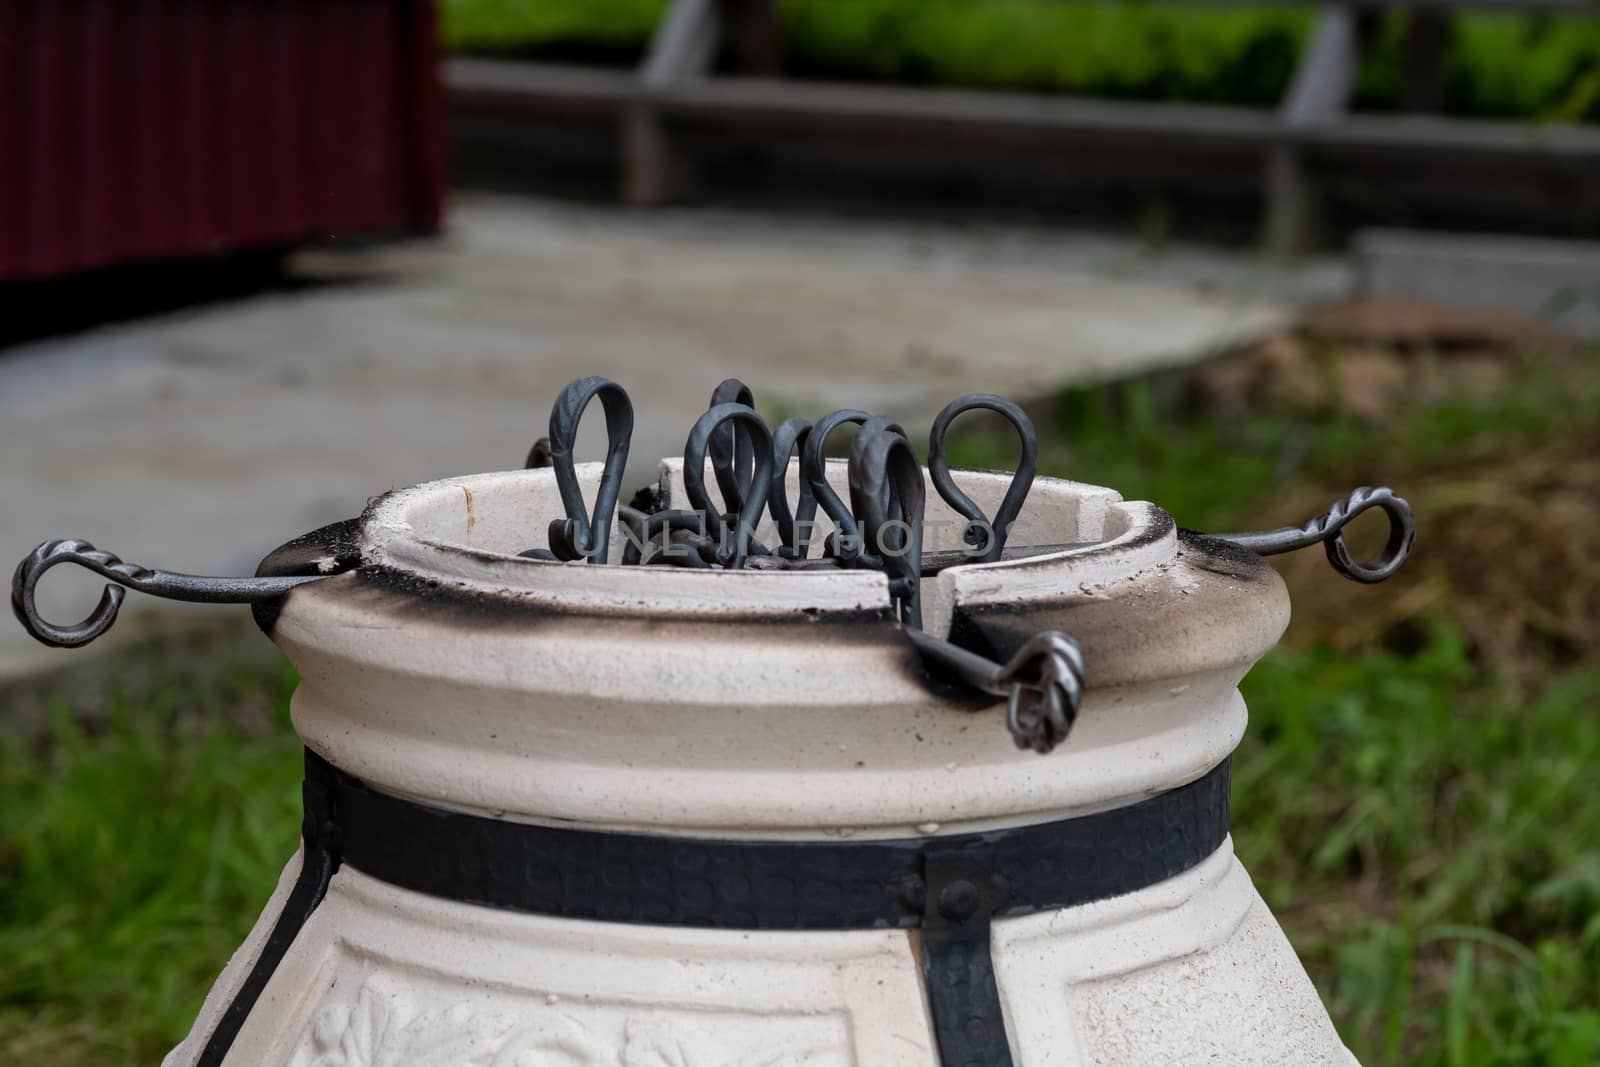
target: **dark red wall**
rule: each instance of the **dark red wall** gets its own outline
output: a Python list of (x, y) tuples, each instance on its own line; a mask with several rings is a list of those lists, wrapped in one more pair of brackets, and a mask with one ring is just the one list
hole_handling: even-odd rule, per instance
[(432, 0), (0, 0), (0, 278), (41, 277), (137, 260), (165, 259), (379, 232), (432, 232), (439, 226), (443, 180), (442, 104), (438, 78), (435, 12)]

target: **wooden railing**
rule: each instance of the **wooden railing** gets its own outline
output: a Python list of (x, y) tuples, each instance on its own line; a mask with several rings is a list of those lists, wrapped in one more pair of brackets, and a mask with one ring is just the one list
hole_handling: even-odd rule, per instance
[[(1270, 109), (1116, 101), (1083, 97), (785, 80), (772, 0), (673, 0), (637, 70), (607, 71), (546, 64), (463, 58), (448, 63), (447, 81), (456, 110), (465, 115), (614, 122), (620, 139), (623, 200), (638, 205), (661, 204), (693, 193), (698, 148), (720, 136), (746, 143), (855, 144), (878, 155), (902, 151), (910, 158), (964, 158), (971, 166), (1038, 166), (1043, 174), (1071, 167), (1101, 151), (1134, 152), (1143, 163), (1174, 176), (1199, 163), (1261, 185), (1266, 242), (1281, 253), (1301, 250), (1315, 227), (1320, 175), (1356, 168), (1370, 184), (1422, 189), (1433, 174), (1458, 201), (1539, 215), (1545, 228), (1565, 213), (1580, 226), (1600, 225), (1600, 127), (1448, 118), (1435, 113), (1442, 100), (1444, 46), (1453, 14), (1466, 9), (1600, 14), (1600, 0), (1356, 0), (1321, 4), (1320, 18), (1279, 108)], [(1410, 12), (1401, 114), (1352, 114), (1349, 106), (1364, 33), (1372, 15), (1390, 9)], [(726, 52), (734, 74), (712, 73), (717, 55)], [(1304, 5), (1315, 0), (1270, 0)]]

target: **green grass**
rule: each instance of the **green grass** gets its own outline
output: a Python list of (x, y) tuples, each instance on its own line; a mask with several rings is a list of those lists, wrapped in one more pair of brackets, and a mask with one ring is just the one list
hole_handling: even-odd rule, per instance
[[(1600, 1063), (1600, 662), (1568, 664), (1534, 692), (1515, 691), (1457, 632), (1446, 605), (1431, 616), (1415, 649), (1342, 655), (1324, 648), (1276, 650), (1244, 680), (1252, 724), (1235, 762), (1235, 845), (1317, 981), (1346, 1041), (1367, 1067), (1579, 1066)], [(1041, 471), (1116, 487), (1128, 498), (1158, 500), (1184, 525), (1211, 530), (1247, 528), (1276, 495), (1310, 484), (1390, 483), (1405, 489), (1408, 473), (1529, 452), (1600, 425), (1600, 352), (1583, 364), (1534, 362), (1489, 395), (1458, 393), (1419, 405), (1387, 428), (1340, 416), (1312, 420), (1268, 413), (1183, 418), (1148, 380), (1064, 392), (1041, 444)], [(1009, 468), (1016, 448), (1008, 432), (965, 435), (950, 448), (957, 465)], [(1421, 515), (1417, 566), (1426, 564), (1428, 519)]]
[(1242, 688), (1251, 710), (1251, 728), (1235, 760), (1235, 846), (1316, 977), (1347, 1041), (1367, 1066), (1531, 1064), (1570, 1067), (1600, 1063), (1600, 801), (1594, 797), (1600, 758), (1600, 668), (1573, 670), (1523, 704), (1473, 664), (1468, 647), (1443, 625), (1412, 655), (1279, 651), (1253, 671)]
[[(298, 826), (300, 746), (287, 724), (287, 698), (294, 680), (287, 670), (275, 677), (244, 675), (225, 685), (177, 687), (131, 706), (113, 697), (108, 719), (89, 733), (62, 707), (45, 742), (32, 747), (0, 729), (0, 1056), (13, 1063), (57, 1067), (68, 1064), (151, 1064), (186, 1032), (205, 991), (251, 925), (295, 846)], [(241, 709), (254, 709), (255, 727), (241, 727)]]
[[(1477, 13), (1457, 21), (1444, 62), (1444, 101), (1447, 112), (1499, 118), (1534, 117), (1544, 120), (1600, 120), (1600, 19), (1575, 17), (1532, 17), (1501, 13)], [(1403, 50), (1405, 19), (1393, 16), (1384, 22), (1359, 72), (1354, 94), (1357, 108), (1369, 110), (1390, 110), (1398, 105), (1406, 63)]]
[[(1277, 651), (1244, 684), (1252, 721), (1235, 768), (1235, 845), (1316, 977), (1346, 1039), (1368, 1066), (1592, 1065), (1600, 1055), (1600, 809), (1593, 794), (1600, 757), (1600, 669), (1572, 670), (1520, 707), (1478, 666), (1446, 626), (1413, 655)], [(11, 741), (0, 749), (0, 1047), (17, 1062), (44, 1065), (149, 1063), (184, 1033), (205, 989), (255, 918), (296, 838), (298, 746), (286, 723), (287, 680), (269, 677), (247, 686), (273, 700), (270, 730), (247, 732), (229, 724), (224, 709), (239, 691), (180, 690), (117, 717), (90, 735), (60, 716), (44, 757)]]
[(1312, 17), (1296, 8), (1197, 9), (1193, 6), (1021, 0), (975, 3), (970, 0), (873, 0), (867, 3), (840, 3), (835, 0), (786, 0), (782, 7), (786, 46), (799, 72), (838, 78), (963, 85), (981, 88), (1090, 93), (1117, 97), (1222, 101), (1269, 106), (1281, 98)]
[[(1130, 0), (780, 0), (779, 15), (790, 69), (803, 76), (1265, 106), (1280, 102), (1315, 19), (1314, 10), (1290, 6), (1198, 5)], [(1600, 120), (1600, 20), (1578, 16), (1535, 16), (1477, 13), (1459, 17), (1446, 52), (1444, 93), (1446, 110), (1467, 115)], [(445, 0), (443, 27), (448, 46), (476, 50), (567, 48), (578, 53), (591, 46), (641, 53), (665, 4), (660, 0)], [(1383, 23), (1359, 73), (1355, 102), (1363, 109), (1389, 110), (1397, 106), (1406, 67), (1403, 16)]]
[[(1565, 663), (1518, 691), (1462, 638), (1445, 605), (1402, 646), (1341, 655), (1321, 647), (1278, 649), (1244, 681), (1252, 722), (1235, 764), (1235, 845), (1309, 967), (1345, 1039), (1368, 1067), (1591, 1067), (1600, 1057), (1600, 662)], [(177, 687), (134, 705), (112, 698), (110, 720), (87, 730), (63, 707), (50, 737), (26, 746), (0, 729), (0, 1055), (45, 1067), (152, 1062), (184, 1033), (204, 991), (256, 916), (297, 839), (299, 752), (285, 708), (293, 678), (288, 673)], [(1600, 423), (1596, 364), (1581, 369), (1536, 367), (1488, 397), (1457, 396), (1416, 407), (1405, 421), (1384, 432), (1336, 418), (1313, 423), (1265, 416), (1177, 423), (1140, 382), (1066, 395), (1042, 453), (1045, 470), (1104, 483), (1168, 504), (1182, 522), (1203, 528), (1242, 527), (1277, 493), (1329, 477), (1423, 471), (1446, 455), (1516, 454)], [(1003, 464), (1013, 446), (997, 435), (963, 437), (953, 451), (958, 464)]]
[(643, 50), (667, 4), (663, 0), (450, 0), (443, 0), (441, 31), (446, 48), (494, 50), (574, 43)]
[[(1348, 415), (1316, 419), (1271, 412), (1186, 417), (1148, 380), (1136, 379), (1062, 392), (1040, 441), (1040, 473), (1117, 487), (1127, 498), (1157, 501), (1185, 528), (1218, 531), (1241, 529), (1279, 493), (1304, 483), (1339, 478), (1381, 483), (1407, 469), (1427, 467), (1451, 456), (1460, 461), (1551, 441), (1600, 422), (1600, 359), (1599, 355), (1582, 368), (1534, 361), (1501, 387), (1488, 394), (1454, 393), (1415, 407), (1406, 418), (1380, 428)], [(954, 434), (947, 448), (954, 466), (997, 469), (1015, 466), (1015, 437), (1007, 432)]]

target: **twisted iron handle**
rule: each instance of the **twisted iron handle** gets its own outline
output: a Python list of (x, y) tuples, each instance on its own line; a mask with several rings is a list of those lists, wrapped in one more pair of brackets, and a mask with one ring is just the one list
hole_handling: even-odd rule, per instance
[[(1354, 581), (1371, 584), (1386, 580), (1399, 570), (1409, 556), (1414, 544), (1416, 532), (1413, 514), (1409, 504), (1387, 487), (1362, 486), (1354, 490), (1346, 499), (1335, 502), (1328, 512), (1311, 520), (1301, 527), (1286, 527), (1260, 532), (1216, 535), (1222, 539), (1265, 556), (1290, 552), (1321, 542), (1334, 569)], [(1390, 524), (1386, 545), (1376, 558), (1358, 564), (1350, 554), (1341, 531), (1360, 514), (1375, 507), (1384, 512)]]
[(1007, 726), (1017, 747), (1046, 754), (1067, 738), (1073, 726), (1086, 690), (1084, 657), (1080, 645), (1070, 636), (1059, 631), (1043, 631), (1026, 640), (1004, 665), (908, 625), (904, 631), (921, 656), (942, 666), (969, 687), (1007, 699)]
[[(329, 575), (230, 578), (207, 577), (157, 570), (129, 563), (80, 539), (46, 540), (18, 564), (11, 583), (11, 602), (14, 615), (33, 638), (50, 647), (79, 648), (98, 638), (112, 626), (129, 589), (172, 600), (206, 603), (252, 603), (279, 598), (295, 587), (321, 580)], [(82, 622), (64, 626), (54, 624), (40, 616), (35, 599), (36, 586), (47, 571), (63, 563), (75, 563), (116, 583), (105, 586), (98, 604)]]
[(854, 516), (827, 481), (826, 450), (827, 440), (836, 429), (848, 423), (862, 426), (872, 417), (868, 412), (857, 409), (842, 409), (822, 416), (811, 428), (801, 448), (801, 461), (800, 476), (803, 484), (808, 486), (815, 502), (837, 527), (829, 539), (834, 545), (860, 536)]
[(1067, 737), (1073, 726), (1085, 691), (1085, 664), (1081, 648), (1072, 637), (1059, 631), (1043, 631), (1030, 638), (1008, 661), (1000, 677), (1010, 685), (1007, 715), (1007, 725), (1017, 746), (1046, 754)]

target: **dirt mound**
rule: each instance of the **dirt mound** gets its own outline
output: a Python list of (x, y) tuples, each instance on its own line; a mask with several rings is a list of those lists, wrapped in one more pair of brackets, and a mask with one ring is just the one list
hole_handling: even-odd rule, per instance
[(1297, 325), (1215, 363), (1198, 375), (1196, 400), (1202, 405), (1230, 412), (1261, 405), (1315, 416), (1340, 410), (1371, 422), (1384, 421), (1404, 406), (1457, 391), (1484, 393), (1505, 386), (1520, 365), (1532, 360), (1565, 361), (1583, 355), (1582, 343), (1541, 321), (1510, 311), (1453, 309), (1420, 299), (1361, 299), (1308, 312)]
[(1413, 298), (1368, 298), (1329, 305), (1309, 312), (1300, 323), (1299, 332), (1310, 341), (1332, 344), (1391, 347), (1396, 349), (1454, 351), (1490, 351), (1515, 354), (1542, 350), (1553, 354), (1576, 355), (1581, 349), (1580, 342), (1542, 321), (1517, 312), (1498, 309), (1461, 309)]

